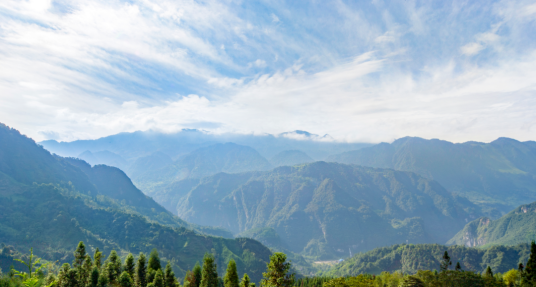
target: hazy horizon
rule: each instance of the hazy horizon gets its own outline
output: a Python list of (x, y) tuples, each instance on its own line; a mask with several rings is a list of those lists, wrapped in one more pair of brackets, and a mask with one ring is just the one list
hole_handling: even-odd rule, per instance
[(203, 129), (213, 133), (273, 134), (301, 130), (320, 135), (329, 134), (339, 142), (389, 142), (405, 136), (436, 138), (453, 142), (479, 141), (489, 142), (501, 137), (510, 137), (521, 141), (536, 140), (536, 37), (536, 3), (532, 1), (443, 1), (439, 2), (395, 1), (297, 3), (290, 1), (121, 1), (5, 0), (0, 6), (0, 121), (39, 141), (50, 139), (61, 141), (98, 138), (119, 133), (153, 129), (170, 133), (185, 128)]

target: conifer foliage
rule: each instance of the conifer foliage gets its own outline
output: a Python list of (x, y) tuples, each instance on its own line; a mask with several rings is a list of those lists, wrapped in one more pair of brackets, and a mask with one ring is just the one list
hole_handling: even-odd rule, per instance
[(263, 274), (263, 278), (261, 281), (261, 286), (266, 287), (276, 287), (293, 286), (295, 279), (295, 275), (289, 273), (291, 266), (290, 262), (286, 262), (286, 255), (280, 252), (276, 252), (270, 257), (270, 261), (267, 265), (268, 270)]
[(206, 253), (203, 259), (202, 276), (200, 284), (200, 287), (214, 287), (218, 286), (218, 279), (217, 268), (214, 257), (212, 254)]
[(227, 287), (239, 287), (239, 280), (235, 261), (231, 259), (227, 267), (225, 276), (224, 277), (224, 286)]
[(536, 285), (536, 242), (532, 240), (531, 245), (531, 251), (529, 259), (526, 264), (525, 269), (522, 276), (523, 276), (523, 281), (528, 284)]

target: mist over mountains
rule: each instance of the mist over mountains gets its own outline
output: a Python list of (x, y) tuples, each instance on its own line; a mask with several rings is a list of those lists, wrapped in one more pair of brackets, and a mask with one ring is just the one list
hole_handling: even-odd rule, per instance
[[(321, 137), (301, 131), (274, 136), (214, 135), (195, 130), (184, 130), (175, 134), (148, 132), (125, 133), (92, 141), (77, 141), (69, 143), (49, 141), (40, 143), (52, 151), (65, 155), (80, 153), (78, 157), (97, 162), (127, 166), (125, 171), (140, 189), (183, 220), (203, 226), (217, 226), (228, 230), (237, 236), (253, 236), (262, 242), (315, 258), (335, 258), (400, 242), (421, 243), (433, 243), (462, 242), (451, 239), (470, 222), (484, 216), (497, 219), (519, 205), (536, 201), (536, 143), (503, 138), (489, 143), (471, 142), (456, 144), (445, 141), (406, 137), (390, 143), (368, 144), (337, 143), (325, 136)], [(314, 162), (323, 159), (327, 162)]]

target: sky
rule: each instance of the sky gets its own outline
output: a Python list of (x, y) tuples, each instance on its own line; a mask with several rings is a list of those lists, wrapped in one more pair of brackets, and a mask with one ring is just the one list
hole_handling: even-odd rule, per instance
[(328, 134), (337, 141), (358, 142), (389, 142), (404, 136), (445, 139), (453, 142), (478, 141), (488, 142), (500, 137), (510, 137), (523, 141), (536, 139), (536, 1), (413, 1), (409, 0), (391, 1), (290, 1), (268, 0), (263, 1), (71, 0), (1, 0), (0, 5), (0, 122), (15, 128), (38, 141), (50, 139), (65, 141), (97, 138), (117, 133), (150, 130), (173, 132), (186, 128), (200, 129), (212, 133), (277, 134), (298, 129), (321, 135)]

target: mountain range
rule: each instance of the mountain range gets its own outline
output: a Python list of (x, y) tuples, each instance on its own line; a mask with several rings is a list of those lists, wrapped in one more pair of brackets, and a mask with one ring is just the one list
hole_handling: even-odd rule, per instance
[(81, 160), (56, 156), (51, 154), (32, 140), (22, 135), (18, 131), (1, 124), (0, 129), (0, 241), (24, 252), (33, 247), (36, 254), (47, 260), (73, 261), (73, 252), (79, 241), (84, 241), (91, 254), (97, 247), (107, 255), (113, 248), (125, 257), (127, 253), (149, 252), (155, 247), (161, 252), (163, 261), (169, 260), (178, 276), (184, 276), (185, 272), (192, 269), (196, 261), (201, 261), (205, 252), (214, 253), (219, 272), (223, 273), (230, 259), (235, 259), (240, 274), (247, 272), (255, 283), (259, 281), (269, 259), (271, 251), (257, 241), (245, 238), (231, 239), (216, 237), (201, 233), (226, 233), (218, 228), (203, 227), (195, 231), (191, 229), (192, 225), (175, 216), (137, 189), (123, 172), (117, 168), (100, 165), (92, 166)]
[(457, 193), (486, 208), (497, 218), (520, 205), (536, 201), (536, 142), (532, 141), (522, 142), (507, 138), (500, 138), (490, 143), (470, 142), (457, 144), (440, 140), (428, 140), (412, 137), (406, 137), (397, 140), (390, 144), (384, 143), (361, 149), (330, 156), (327, 160), (336, 162), (381, 168), (389, 168), (398, 170), (414, 172), (428, 178), (436, 180), (449, 191)]
[[(279, 237), (283, 245), (294, 252), (323, 259), (336, 258), (349, 254), (399, 242), (423, 243), (428, 242), (446, 242), (469, 221), (480, 216), (480, 209), (470, 202), (447, 191), (436, 182), (409, 172), (351, 166), (337, 163), (315, 162), (291, 167), (281, 167), (265, 172), (252, 172), (233, 174), (219, 173), (210, 177), (177, 181), (161, 191), (154, 193), (153, 197), (170, 210), (175, 209), (177, 214), (184, 220), (201, 225), (212, 225), (226, 228), (236, 234), (252, 229), (270, 227), (277, 233), (269, 235)], [(257, 237), (261, 242), (265, 239)]]

